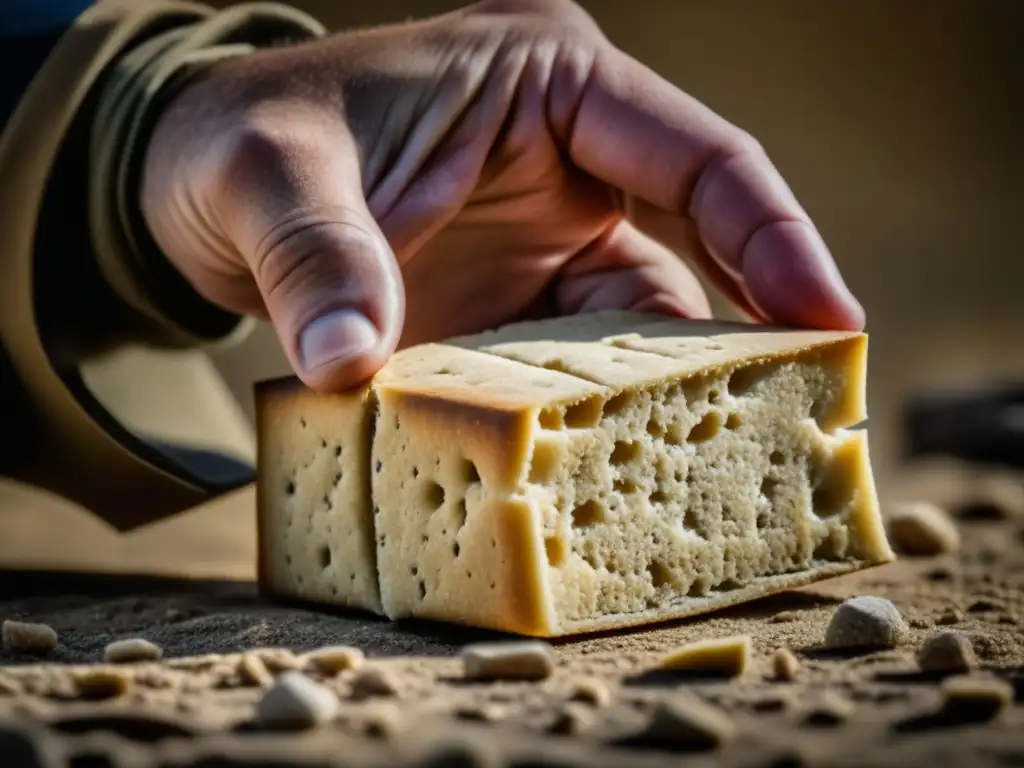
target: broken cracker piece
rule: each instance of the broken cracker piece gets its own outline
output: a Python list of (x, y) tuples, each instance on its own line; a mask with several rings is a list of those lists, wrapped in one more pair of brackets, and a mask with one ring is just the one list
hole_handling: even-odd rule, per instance
[(886, 523), (891, 542), (898, 551), (911, 556), (931, 556), (956, 552), (960, 547), (960, 531), (955, 521), (942, 508), (927, 502), (909, 502), (893, 505), (889, 510)]
[(579, 735), (591, 728), (596, 718), (592, 709), (579, 703), (570, 702), (562, 706), (557, 712), (549, 727), (549, 732), (561, 735)]
[(537, 681), (549, 677), (555, 668), (555, 659), (552, 647), (541, 641), (509, 641), (505, 642), (482, 643), (466, 646), (462, 652), (464, 676), (468, 679), (483, 681), (508, 680)]
[(0, 631), (3, 649), (12, 653), (21, 653), (35, 655), (47, 655), (56, 649), (58, 642), (58, 636), (54, 629), (46, 624), (17, 621), (8, 619), (3, 621)]
[(1014, 688), (1004, 680), (993, 677), (960, 675), (945, 679), (940, 686), (941, 708), (946, 715), (965, 722), (982, 722), (994, 719), (1014, 702)]
[(113, 664), (122, 663), (129, 663), (159, 660), (162, 656), (162, 649), (157, 645), (143, 638), (130, 638), (112, 642), (106, 646), (104, 653), (104, 662)]
[(275, 680), (274, 676), (267, 668), (259, 654), (250, 651), (242, 654), (238, 662), (236, 670), (238, 676), (244, 684), (253, 685), (264, 688), (268, 688), (274, 684)]
[(750, 637), (745, 635), (708, 639), (687, 644), (669, 653), (662, 661), (660, 666), (663, 670), (697, 672), (732, 677), (742, 675), (749, 664), (751, 649)]
[(774, 653), (772, 657), (772, 665), (773, 675), (776, 680), (788, 682), (795, 679), (801, 668), (801, 664), (799, 660), (791, 650), (784, 647), (779, 647)]
[(330, 396), (313, 393), (293, 378), (258, 385), (260, 584), (266, 593), (372, 610), (395, 620), (408, 617), (446, 621), (536, 637), (552, 637), (641, 625), (692, 616), (893, 560), (878, 510), (865, 431), (847, 429), (865, 418), (866, 335), (849, 332), (779, 330), (749, 324), (682, 321), (632, 312), (598, 312), (581, 316), (515, 324), (492, 332), (402, 349), (360, 390)]
[(375, 697), (388, 697), (397, 695), (400, 690), (400, 684), (395, 674), (389, 670), (374, 666), (363, 666), (354, 676), (351, 681), (351, 691), (354, 698), (361, 699)]
[(353, 671), (359, 669), (365, 661), (365, 654), (358, 648), (347, 646), (327, 646), (306, 653), (301, 659), (304, 666), (310, 666), (324, 673), (332, 674), (344, 671)]
[(119, 697), (130, 691), (133, 686), (133, 679), (130, 674), (120, 669), (100, 667), (92, 667), (73, 671), (71, 677), (77, 694), (83, 698), (90, 699), (107, 699)]
[(607, 706), (611, 700), (611, 693), (607, 684), (599, 678), (582, 678), (573, 681), (569, 697), (571, 701), (589, 704), (599, 707)]

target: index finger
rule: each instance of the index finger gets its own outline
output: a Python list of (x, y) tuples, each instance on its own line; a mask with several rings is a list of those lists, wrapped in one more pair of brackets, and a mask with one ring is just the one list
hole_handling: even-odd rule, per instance
[[(706, 251), (769, 320), (783, 325), (860, 331), (864, 324), (864, 311), (846, 286), (825, 243), (787, 185), (754, 138), (614, 47), (602, 48), (590, 62), (566, 57), (557, 65), (551, 85), (552, 107), (569, 155), (578, 167), (625, 193), (650, 203), (668, 216), (681, 217), (694, 221), (699, 239)], [(564, 110), (565, 121), (557, 120), (559, 110)]]

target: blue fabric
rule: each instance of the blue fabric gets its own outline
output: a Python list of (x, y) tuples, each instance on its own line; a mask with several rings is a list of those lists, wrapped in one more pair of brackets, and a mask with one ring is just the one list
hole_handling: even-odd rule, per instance
[(0, 37), (7, 38), (39, 34), (67, 28), (76, 17), (92, 4), (92, 0), (0, 0)]
[(28, 86), (56, 43), (77, 17), (92, 4), (92, 0), (0, 0), (0, 73), (4, 73), (0, 80), (0, 131), (10, 117)]

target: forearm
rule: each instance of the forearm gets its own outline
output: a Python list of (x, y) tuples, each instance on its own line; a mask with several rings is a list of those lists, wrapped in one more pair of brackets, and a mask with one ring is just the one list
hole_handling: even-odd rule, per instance
[[(0, 144), (0, 340), (8, 361), (2, 389), (4, 408), (19, 413), (19, 450), (0, 464), (1, 471), (80, 503), (118, 527), (129, 528), (187, 508), (248, 479), (237, 467), (215, 467), (205, 475), (185, 465), (210, 467), (209, 457), (190, 455), (142, 439), (117, 422), (84, 385), (80, 365), (97, 354), (130, 343), (183, 350), (221, 342), (245, 328), (242, 319), (214, 307), (193, 291), (152, 246), (136, 212), (134, 177), (149, 123), (170, 75), (181, 75), (181, 62), (147, 55), (145, 45), (161, 38), (163, 54), (200, 55), (222, 39), (208, 37), (174, 48), (213, 13), (200, 5), (164, 3), (130, 10), (101, 5), (86, 12), (52, 50), (6, 124)], [(246, 29), (241, 25), (237, 43), (253, 37), (257, 44), (274, 39), (273, 29)], [(20, 392), (16, 406), (9, 406), (8, 392)], [(169, 405), (187, 410), (187, 402)]]

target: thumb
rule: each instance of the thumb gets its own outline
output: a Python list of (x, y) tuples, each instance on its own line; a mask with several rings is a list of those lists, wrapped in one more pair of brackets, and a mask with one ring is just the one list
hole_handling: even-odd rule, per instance
[(349, 131), (338, 117), (304, 114), (291, 105), (286, 116), (251, 118), (232, 138), (230, 150), (224, 155), (226, 174), (219, 185), (224, 204), (220, 222), (234, 246), (249, 265), (272, 324), (297, 375), (311, 388), (324, 392), (354, 387), (373, 375), (396, 349), (404, 321), (404, 291), (396, 258), (364, 201), (358, 151)]

